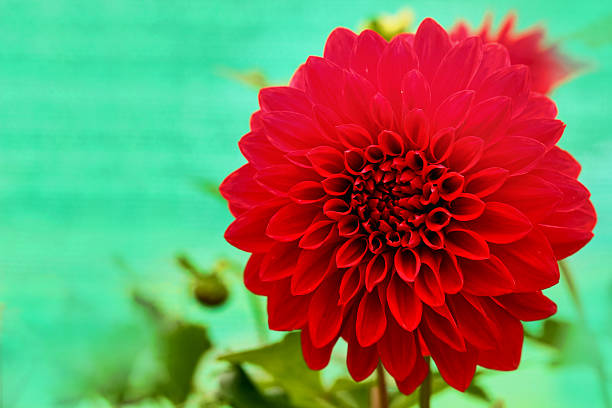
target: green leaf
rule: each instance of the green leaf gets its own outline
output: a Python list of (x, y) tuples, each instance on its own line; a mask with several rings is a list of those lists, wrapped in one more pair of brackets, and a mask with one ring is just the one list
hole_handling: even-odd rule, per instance
[(334, 383), (329, 392), (340, 402), (347, 406), (357, 408), (370, 408), (370, 394), (371, 390), (374, 385), (374, 381), (364, 381), (359, 383), (347, 378), (339, 378)]
[(321, 406), (325, 397), (325, 391), (322, 385), (319, 372), (308, 369), (302, 358), (299, 333), (290, 333), (280, 342), (247, 351), (223, 355), (218, 358), (235, 364), (249, 363), (258, 366), (268, 373), (273, 378), (274, 382), (282, 387), (290, 397), (292, 404), (303, 407)]
[(239, 365), (232, 365), (231, 369), (221, 375), (219, 380), (220, 384), (219, 393), (220, 398), (235, 408), (272, 408), (289, 407), (288, 402), (276, 401), (262, 394), (249, 377)]
[(197, 188), (204, 193), (220, 201), (221, 202), (225, 203), (225, 200), (221, 194), (219, 190), (219, 184), (207, 179), (196, 179), (194, 183)]
[(211, 346), (207, 331), (204, 327), (188, 323), (176, 322), (161, 326), (159, 337), (159, 348), (160, 358), (167, 374), (158, 384), (158, 392), (165, 396), (175, 403), (180, 403), (185, 401), (191, 390), (193, 377), (198, 363), (201, 357)]
[(476, 381), (472, 381), (472, 382), (468, 388), (467, 387), (466, 393), (467, 393), (477, 398), (486, 402), (492, 402), (492, 399), (485, 389), (480, 386)]
[(249, 86), (253, 88), (258, 89), (269, 86), (271, 85), (263, 72), (257, 69), (245, 71), (240, 71), (228, 68), (223, 68), (219, 70), (221, 76), (240, 82)]
[(525, 336), (531, 340), (550, 347), (560, 350), (564, 347), (568, 337), (573, 328), (571, 323), (556, 319), (548, 319), (543, 322), (541, 331), (539, 333), (535, 333), (531, 330), (525, 328)]
[(414, 13), (411, 8), (404, 8), (393, 14), (382, 14), (367, 20), (363, 26), (364, 29), (370, 29), (377, 32), (387, 40), (389, 41), (395, 36), (401, 33), (409, 32), (415, 18)]

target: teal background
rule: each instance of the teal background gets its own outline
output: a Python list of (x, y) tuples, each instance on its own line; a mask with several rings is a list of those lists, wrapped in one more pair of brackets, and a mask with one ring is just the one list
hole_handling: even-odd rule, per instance
[[(146, 324), (129, 299), (130, 288), (138, 287), (160, 301), (168, 312), (209, 323), (213, 339), (234, 350), (254, 343), (254, 325), (244, 297), (237, 293), (223, 309), (205, 312), (186, 297), (185, 280), (173, 264), (173, 255), (185, 251), (204, 266), (221, 256), (243, 261), (244, 256), (224, 242), (222, 234), (232, 219), (224, 204), (213, 196), (202, 194), (195, 182), (204, 179), (217, 183), (244, 161), (237, 148), (238, 138), (247, 131), (249, 114), (257, 108), (257, 91), (222, 74), (228, 70), (261, 70), (274, 82), (283, 83), (309, 54), (320, 55), (328, 32), (339, 25), (358, 30), (361, 21), (381, 12), (392, 12), (409, 5), (419, 20), (429, 15), (447, 27), (461, 16), (477, 24), (488, 9), (499, 19), (508, 9), (518, 11), (520, 28), (543, 20), (552, 38), (564, 39), (564, 51), (589, 64), (588, 70), (553, 93), (562, 119), (568, 124), (561, 146), (571, 151), (584, 167), (581, 179), (590, 189), (599, 218), (594, 241), (570, 260), (592, 332), (597, 336), (608, 375), (612, 377), (612, 279), (609, 266), (612, 237), (612, 182), (609, 169), (612, 153), (610, 133), (612, 68), (611, 23), (612, 3), (597, 1), (415, 1), (318, 0), (277, 2), (272, 1), (48, 0), (37, 2), (3, 0), (0, 4), (0, 215), (1, 389), (2, 407), (42, 407), (69, 406), (59, 395), (78, 387), (84, 372), (102, 370), (115, 355), (134, 352), (148, 341)], [(600, 389), (592, 367), (578, 363), (551, 369), (542, 361), (547, 352), (527, 345), (524, 363), (517, 372), (492, 374), (485, 382), (495, 396), (504, 399), (508, 407), (602, 407)], [(559, 305), (559, 316), (574, 320), (576, 313), (562, 283), (548, 292)], [(450, 390), (437, 399), (436, 406), (483, 406)]]

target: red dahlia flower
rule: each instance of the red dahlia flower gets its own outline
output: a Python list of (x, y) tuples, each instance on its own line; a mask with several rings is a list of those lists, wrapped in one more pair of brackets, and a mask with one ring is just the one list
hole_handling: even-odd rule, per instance
[(531, 78), (531, 90), (536, 92), (547, 93), (555, 86), (566, 79), (581, 66), (561, 55), (556, 45), (545, 45), (545, 30), (539, 26), (518, 34), (513, 33), (516, 20), (516, 15), (508, 14), (502, 23), (498, 33), (491, 33), (491, 17), (487, 15), (480, 30), (471, 30), (467, 23), (461, 21), (451, 30), (451, 39), (457, 41), (462, 40), (471, 35), (478, 35), (486, 42), (498, 42), (507, 48), (511, 64), (523, 64), (529, 67)]
[(426, 18), (415, 35), (401, 34), (389, 42), (369, 29), (359, 35), (340, 27), (329, 36), (323, 57), (310, 57), (296, 72), (289, 87), (262, 88), (259, 97), (261, 109), (252, 116), (250, 132), (238, 143), (248, 163), (230, 175), (220, 188), (236, 218), (224, 235), (233, 246), (252, 253), (243, 275), (248, 290), (268, 298), (269, 327), (274, 330), (301, 330), (303, 355), (309, 367), (319, 370), (328, 364), (331, 351), (340, 336), (348, 343), (347, 366), (354, 380), (365, 380), (381, 360), (404, 394), (412, 392), (429, 372), (423, 356), (431, 355), (444, 379), (454, 388), (466, 390), (478, 365), (499, 370), (514, 370), (519, 363), (523, 337), (522, 322), (546, 318), (556, 312), (556, 305), (540, 292), (559, 281), (557, 261), (577, 251), (590, 240), (596, 216), (585, 187), (576, 180), (581, 167), (568, 153), (556, 146), (565, 126), (556, 116), (555, 104), (545, 96), (530, 93), (527, 67), (510, 63), (506, 47), (496, 43), (484, 44), (479, 36), (453, 42), (438, 23)]

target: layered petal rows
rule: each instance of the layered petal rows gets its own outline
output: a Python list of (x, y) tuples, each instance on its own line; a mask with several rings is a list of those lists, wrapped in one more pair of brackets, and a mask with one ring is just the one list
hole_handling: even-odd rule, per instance
[(531, 74), (531, 91), (547, 94), (557, 85), (565, 80), (580, 68), (580, 64), (565, 57), (559, 51), (557, 45), (546, 45), (545, 40), (545, 30), (539, 26), (519, 33), (515, 33), (516, 16), (510, 13), (503, 20), (497, 33), (491, 30), (491, 15), (486, 17), (480, 29), (473, 30), (464, 22), (460, 22), (451, 30), (451, 38), (456, 41), (462, 40), (471, 35), (478, 35), (486, 42), (496, 42), (506, 47), (512, 64), (523, 64), (529, 67)]
[(322, 57), (311, 57), (297, 70), (288, 87), (263, 88), (259, 94), (260, 109), (252, 116), (251, 129), (238, 144), (248, 163), (230, 175), (220, 187), (236, 219), (224, 235), (234, 247), (252, 253), (243, 276), (248, 290), (268, 298), (269, 327), (274, 330), (301, 330), (303, 356), (311, 369), (321, 369), (328, 364), (332, 349), (341, 336), (348, 344), (347, 365), (352, 378), (359, 381), (369, 376), (380, 361), (404, 393), (411, 393), (428, 374), (424, 356), (432, 356), (443, 378), (456, 389), (466, 390), (477, 366), (510, 371), (519, 365), (523, 338), (522, 321), (543, 319), (555, 313), (556, 305), (541, 292), (559, 281), (557, 261), (576, 252), (591, 239), (596, 217), (586, 189), (577, 179), (581, 167), (568, 153), (556, 146), (566, 126), (556, 118), (556, 107), (549, 98), (531, 91), (528, 67), (513, 64), (506, 48), (498, 43), (485, 43), (480, 36), (454, 39), (434, 21), (426, 18), (414, 35), (402, 33), (389, 42), (369, 29), (358, 35), (341, 27), (331, 33)]

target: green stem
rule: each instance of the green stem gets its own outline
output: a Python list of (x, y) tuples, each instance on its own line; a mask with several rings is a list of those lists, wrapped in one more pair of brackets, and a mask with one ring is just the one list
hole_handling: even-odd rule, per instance
[(268, 340), (268, 333), (266, 323), (265, 314), (262, 308), (260, 300), (257, 296), (252, 293), (248, 292), (247, 295), (255, 323), (258, 336), (260, 344), (265, 344)]
[(570, 268), (566, 261), (562, 260), (559, 263), (561, 273), (566, 283), (571, 297), (578, 314), (579, 320), (584, 332), (591, 343), (592, 351), (594, 355), (593, 366), (594, 364), (601, 385), (603, 402), (606, 408), (612, 408), (612, 401), (608, 391), (607, 378), (605, 370), (602, 361), (600, 350), (594, 336), (590, 335), (585, 312), (584, 307), (581, 300)]
[[(423, 382), (420, 387), (419, 396), (419, 408), (430, 408), (430, 403), (432, 383), (431, 382), (432, 377), (431, 375), (431, 371), (429, 370), (428, 374)], [(430, 357), (425, 357), (426, 362), (429, 368), (430, 364)]]
[(377, 375), (377, 386), (375, 390), (376, 395), (375, 398), (375, 404), (372, 404), (378, 408), (388, 408), (389, 404), (388, 403), (388, 398), (386, 385), (385, 380), (385, 375), (383, 367), (380, 361), (376, 369)]

